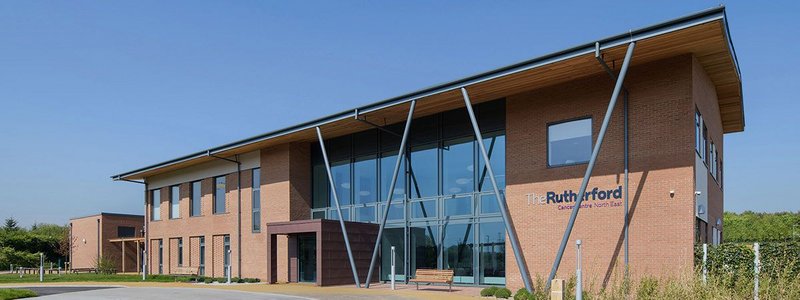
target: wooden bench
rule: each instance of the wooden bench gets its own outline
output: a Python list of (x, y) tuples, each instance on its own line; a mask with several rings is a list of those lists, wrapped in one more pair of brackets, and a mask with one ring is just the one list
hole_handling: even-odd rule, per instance
[(179, 266), (174, 269), (170, 274), (170, 275), (174, 276), (177, 281), (177, 277), (188, 276), (197, 276), (199, 273), (199, 267), (189, 267)]
[(416, 269), (416, 273), (414, 278), (409, 280), (409, 282), (413, 282), (417, 284), (417, 289), (419, 289), (419, 283), (427, 283), (431, 284), (436, 283), (444, 283), (449, 285), (449, 291), (452, 291), (452, 286), (454, 275), (454, 271), (452, 270), (421, 269)]

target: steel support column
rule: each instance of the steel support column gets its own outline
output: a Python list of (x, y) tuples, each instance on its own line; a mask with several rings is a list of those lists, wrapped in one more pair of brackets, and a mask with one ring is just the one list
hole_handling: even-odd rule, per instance
[(507, 233), (509, 237), (516, 261), (519, 270), (525, 287), (529, 292), (533, 292), (533, 288), (532, 284), (521, 248), (511, 221), (506, 202), (499, 191), (493, 170), (490, 162), (490, 158), (486, 150), (478, 123), (474, 114), (470, 100), (466, 89), (461, 87), (461, 90), (464, 100), (479, 147), (480, 151), (485, 163), (485, 167), (488, 172), (501, 213)]
[(391, 203), (393, 196), (397, 178), (401, 164), (401, 163), (405, 156), (406, 145), (416, 103), (416, 100), (412, 100), (410, 106), (406, 123), (404, 129), (399, 150), (390, 185), (388, 192), (386, 203), (386, 207), (379, 226), (379, 229), (365, 283), (365, 287), (369, 288), (372, 275), (377, 256), (380, 248), (379, 248), (383, 232), (388, 216)]
[(338, 215), (339, 222), (341, 227), (346, 248), (353, 275), (357, 288), (361, 287), (350, 244), (345, 224), (343, 219), (339, 201), (336, 191), (336, 186), (332, 174), (330, 165), (321, 131), (319, 127), (315, 127), (324, 161), (331, 189), (331, 194), (334, 198)]
[(549, 290), (551, 281), (554, 279), (559, 266), (573, 227), (590, 178), (605, 135), (618, 97), (622, 89), (622, 85), (626, 75), (635, 46), (635, 42), (630, 42), (618, 77), (599, 133), (594, 147), (591, 156), (588, 166), (581, 184), (576, 202), (572, 211), (569, 222), (565, 231), (549, 276), (545, 288)]
[[(624, 187), (624, 258), (625, 275), (627, 279), (629, 268), (629, 207), (628, 203), (629, 197), (629, 190), (628, 186), (629, 180), (629, 158), (628, 147), (629, 143), (628, 118), (628, 108), (629, 92), (623, 83), (622, 89), (623, 97), (623, 127), (624, 143), (623, 147), (624, 175), (623, 183)], [(606, 72), (608, 73), (612, 80), (616, 81), (617, 77), (601, 55), (600, 44), (598, 41), (595, 45), (595, 57)]]

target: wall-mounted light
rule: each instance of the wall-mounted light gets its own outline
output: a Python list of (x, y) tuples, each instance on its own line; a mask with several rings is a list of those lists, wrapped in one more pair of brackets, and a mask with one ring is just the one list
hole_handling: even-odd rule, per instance
[(701, 191), (695, 191), (695, 195), (699, 196), (700, 195), (702, 194)]
[(674, 198), (675, 194), (675, 191), (674, 190), (670, 190), (669, 194), (671, 198)]
[(86, 244), (86, 239), (84, 239), (86, 238), (82, 239), (83, 243)]

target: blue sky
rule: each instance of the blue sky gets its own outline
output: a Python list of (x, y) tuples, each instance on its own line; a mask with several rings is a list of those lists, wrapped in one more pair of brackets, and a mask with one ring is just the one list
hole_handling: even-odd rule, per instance
[[(14, 216), (25, 226), (35, 222), (66, 223), (69, 218), (103, 211), (135, 213), (143, 212), (143, 186), (109, 180), (111, 175), (429, 86), (666, 20), (718, 5), (719, 1), (652, 1), (561, 3), (429, 1), (328, 1), (312, 2), (290, 1), (1, 1), (0, 14), (0, 218)], [(725, 136), (726, 211), (800, 211), (800, 200), (793, 197), (798, 181), (800, 134), (795, 115), (800, 109), (796, 91), (800, 67), (800, 23), (797, 19), (800, 2), (726, 2), (731, 30), (743, 74), (747, 127), (745, 132)]]

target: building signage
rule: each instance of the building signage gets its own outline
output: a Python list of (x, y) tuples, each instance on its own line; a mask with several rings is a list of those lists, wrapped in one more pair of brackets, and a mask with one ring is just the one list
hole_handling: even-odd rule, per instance
[[(584, 194), (581, 208), (606, 207), (617, 207), (622, 206), (622, 201), (616, 201), (623, 198), (623, 189), (621, 185), (614, 189), (602, 189), (595, 187)], [(559, 210), (570, 209), (574, 208), (574, 204), (578, 199), (578, 195), (572, 190), (566, 190), (560, 193), (549, 191), (543, 194), (532, 193), (526, 194), (528, 205), (557, 205)]]

